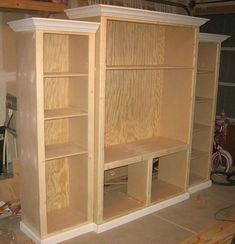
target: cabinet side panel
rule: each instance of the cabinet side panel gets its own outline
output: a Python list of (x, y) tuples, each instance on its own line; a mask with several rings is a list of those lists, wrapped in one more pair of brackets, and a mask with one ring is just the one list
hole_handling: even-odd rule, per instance
[(39, 235), (40, 229), (39, 200), (39, 178), (38, 173), (39, 163), (37, 128), (38, 127), (37, 120), (38, 113), (37, 106), (37, 98), (36, 71), (36, 59), (35, 54), (36, 52), (35, 37), (34, 33), (21, 33), (17, 35), (17, 65), (18, 63), (17, 88), (18, 109), (17, 118), (18, 146), (19, 154), (19, 159), (21, 166), (21, 203), (23, 212), (22, 215), (22, 221), (29, 226), (35, 233)]
[(162, 80), (162, 72), (150, 70), (146, 71), (140, 70), (135, 71), (131, 70), (126, 71), (108, 71), (107, 76), (105, 106), (106, 106), (105, 115), (105, 146), (107, 146), (131, 142), (143, 139), (150, 138), (155, 134), (159, 118)]
[(193, 82), (192, 84), (193, 71), (189, 69), (190, 70), (172, 70), (164, 71), (164, 79), (162, 95), (162, 103), (160, 121), (159, 126), (158, 135), (168, 137), (174, 139), (180, 140), (187, 143), (189, 138), (191, 117), (192, 110)]

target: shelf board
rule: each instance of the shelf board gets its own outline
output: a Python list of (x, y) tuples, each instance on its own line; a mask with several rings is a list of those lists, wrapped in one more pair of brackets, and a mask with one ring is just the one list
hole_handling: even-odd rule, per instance
[(202, 97), (197, 96), (196, 98), (196, 102), (199, 103), (211, 102), (214, 100), (212, 98)]
[(161, 180), (155, 179), (152, 181), (151, 198), (151, 202), (154, 203), (169, 199), (178, 195), (184, 193), (184, 191), (183, 189), (179, 187), (165, 182)]
[(179, 66), (161, 65), (119, 65), (107, 65), (106, 68), (107, 72), (109, 70), (160, 70), (177, 69), (192, 69), (192, 67), (186, 66)]
[(83, 74), (84, 73), (79, 73), (63, 72), (45, 72), (44, 74), (44, 78), (56, 78), (71, 77), (88, 77), (88, 74), (87, 73)]
[(44, 120), (50, 120), (57, 119), (68, 118), (72, 117), (87, 116), (88, 114), (88, 112), (84, 110), (76, 108), (62, 108), (58, 109), (53, 109), (45, 110), (44, 113)]
[(197, 123), (194, 123), (193, 133), (197, 133), (203, 131), (211, 129), (210, 128), (210, 126)]
[(201, 150), (192, 149), (191, 158), (191, 160), (193, 160), (201, 157), (208, 156), (208, 152), (200, 151)]
[(46, 161), (60, 158), (77, 155), (81, 154), (85, 154), (88, 152), (87, 149), (82, 148), (79, 146), (75, 144), (69, 143), (65, 144), (59, 144), (47, 145), (45, 149), (45, 157)]
[(153, 138), (142, 140), (130, 143), (111, 146), (105, 148), (105, 161), (104, 170), (110, 169), (123, 166), (145, 160), (151, 157), (158, 157), (177, 152), (185, 150), (189, 147), (183, 142), (163, 137), (156, 137)]
[(109, 192), (105, 192), (104, 197), (104, 205), (103, 216), (104, 220), (110, 219), (116, 217), (126, 214), (140, 208), (144, 207), (145, 205), (144, 203), (137, 200), (128, 195), (127, 194), (126, 192), (121, 189), (117, 189)]
[(197, 72), (199, 74), (213, 74), (216, 72), (214, 70), (204, 69), (198, 69)]
[(56, 210), (47, 213), (47, 227), (48, 233), (54, 233), (52, 232), (60, 231), (60, 232), (64, 229), (74, 226), (79, 226), (79, 225), (87, 223), (87, 217), (83, 215), (85, 214), (80, 213), (74, 209), (70, 208), (64, 208)]

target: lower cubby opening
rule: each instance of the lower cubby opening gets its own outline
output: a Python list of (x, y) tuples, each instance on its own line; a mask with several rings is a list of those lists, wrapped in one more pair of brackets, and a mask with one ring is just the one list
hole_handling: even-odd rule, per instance
[(88, 158), (87, 154), (81, 155), (68, 157), (52, 160), (46, 162), (46, 195), (47, 217), (47, 232), (51, 233), (74, 226), (83, 224), (87, 222), (89, 213), (88, 212), (89, 198), (88, 165)]
[(142, 162), (138, 162), (130, 165), (117, 168), (110, 170), (105, 171), (104, 192), (103, 214), (103, 218), (106, 222), (106, 220), (121, 216), (128, 213), (146, 206), (147, 202), (147, 188), (148, 168), (148, 164), (147, 160)]
[(187, 170), (187, 150), (183, 151), (153, 159), (153, 164), (152, 182), (151, 193), (151, 203), (155, 203), (166, 200), (173, 197), (178, 195), (184, 193), (186, 188)]
[(209, 152), (203, 152), (195, 150), (193, 150), (191, 159), (190, 168), (189, 182), (189, 186), (193, 186), (201, 183), (204, 182), (209, 179), (209, 175), (210, 161)]

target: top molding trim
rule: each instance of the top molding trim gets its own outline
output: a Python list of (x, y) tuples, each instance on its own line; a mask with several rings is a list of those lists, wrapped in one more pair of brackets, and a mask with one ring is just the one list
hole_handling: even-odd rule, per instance
[(194, 17), (176, 14), (166, 13), (154, 11), (123, 7), (118, 6), (104, 5), (100, 4), (98, 5), (89, 5), (89, 6), (67, 9), (65, 11), (69, 19), (78, 19), (88, 17), (102, 16), (113, 17), (117, 17), (129, 19), (133, 19), (145, 21), (150, 21), (166, 23), (173, 24), (178, 24), (188, 26), (200, 26), (208, 21), (209, 19)]
[(67, 20), (56, 19), (40, 18), (26, 18), (28, 19), (23, 19), (15, 21), (8, 22), (9, 26), (16, 32), (29, 31), (41, 30), (54, 31), (58, 31), (86, 33), (94, 33), (98, 30), (100, 23), (90, 22), (77, 21)]
[(230, 37), (229, 35), (221, 35), (217, 34), (205, 33), (199, 33), (199, 41), (204, 42), (216, 42), (221, 43)]

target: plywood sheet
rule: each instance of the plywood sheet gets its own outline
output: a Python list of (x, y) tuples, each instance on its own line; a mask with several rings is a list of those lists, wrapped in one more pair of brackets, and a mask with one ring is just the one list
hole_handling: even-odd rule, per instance
[[(163, 26), (139, 23), (135, 23), (120, 21), (113, 21), (109, 20), (107, 26), (107, 54), (106, 59), (107, 65), (159, 65), (164, 63), (165, 39), (165, 27)], [(148, 43), (148, 45), (145, 44)]]
[(127, 71), (108, 71), (107, 74), (105, 105), (105, 146), (109, 146), (117, 144), (131, 142), (152, 137), (155, 134), (157, 134), (156, 129), (159, 119), (162, 82), (162, 75), (161, 71), (148, 71), (140, 70), (136, 71), (131, 70)]

